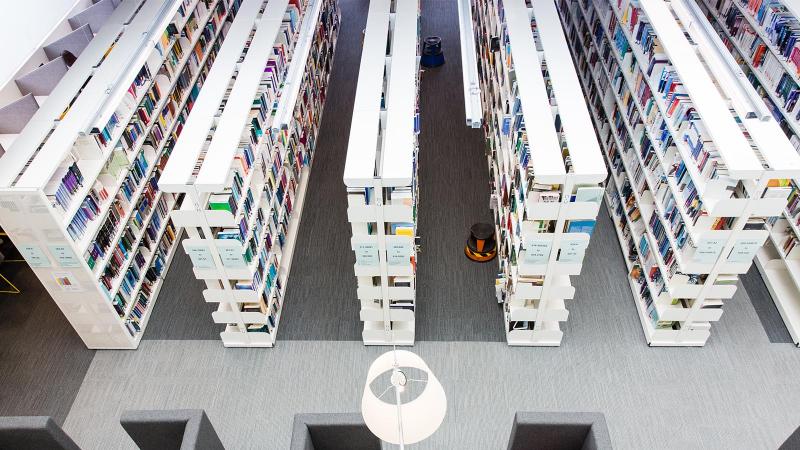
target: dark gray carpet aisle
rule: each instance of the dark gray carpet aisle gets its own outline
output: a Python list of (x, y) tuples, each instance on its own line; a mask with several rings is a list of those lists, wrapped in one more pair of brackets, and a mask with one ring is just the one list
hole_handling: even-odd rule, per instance
[(739, 289), (745, 289), (752, 304), (766, 333), (771, 343), (793, 343), (792, 339), (774, 302), (755, 264), (753, 264), (748, 273), (740, 276), (740, 282)]
[(419, 138), (419, 206), (418, 232), (421, 238), (421, 251), (418, 257), (416, 330), (418, 341), (501, 341), (505, 340), (501, 310), (494, 297), (494, 279), (497, 268), (496, 262), (481, 264), (468, 261), (463, 252), (470, 225), (477, 222), (491, 222), (489, 178), (482, 130), (466, 128), (464, 112), (457, 5), (453, 0), (421, 0), (423, 38), (434, 35), (442, 38), (446, 62), (443, 66), (427, 70), (422, 74), (420, 95), (421, 131)]
[(347, 206), (346, 191), (342, 180), (361, 52), (362, 31), (365, 27), (369, 0), (339, 0), (342, 18), (332, 73), (316, 150), (285, 298), (283, 315), (277, 336), (277, 340), (361, 340), (361, 323), (359, 319), (359, 302), (356, 296), (356, 280), (353, 273), (354, 256), (349, 244), (351, 233), (346, 212)]
[(181, 245), (174, 256), (146, 329), (143, 339), (148, 340), (220, 340), (219, 333), (224, 330), (224, 325), (214, 324), (211, 314), (217, 309), (218, 303), (206, 303), (201, 295), (205, 286), (203, 282), (195, 278), (192, 269), (192, 262)]
[[(88, 350), (29, 267), (20, 261), (0, 264), (0, 272), (21, 290), (21, 294), (0, 294), (0, 416), (15, 415), (50, 415), (61, 425), (66, 419), (95, 354), (94, 350)], [(6, 290), (6, 283), (0, 279), (0, 290)], [(16, 259), (18, 255), (9, 255)]]

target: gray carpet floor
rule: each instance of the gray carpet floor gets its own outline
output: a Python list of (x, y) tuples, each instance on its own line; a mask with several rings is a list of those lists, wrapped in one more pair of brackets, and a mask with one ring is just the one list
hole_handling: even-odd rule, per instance
[(217, 309), (218, 304), (205, 302), (201, 294), (206, 284), (194, 277), (191, 260), (181, 245), (174, 256), (145, 332), (142, 340), (210, 340), (219, 339), (219, 333), (224, 330), (224, 325), (214, 324), (211, 314)]
[(313, 163), (284, 303), (284, 310), (277, 336), (278, 340), (361, 340), (361, 324), (359, 320), (359, 302), (356, 296), (356, 279), (353, 273), (355, 258), (350, 247), (351, 232), (347, 217), (347, 203), (345, 186), (342, 181), (361, 52), (361, 33), (365, 26), (369, 0), (340, 1), (342, 17), (332, 73), (319, 134), (318, 145)]
[[(56, 422), (61, 423), (65, 420), (96, 351), (87, 349), (59, 309), (28, 266), (21, 262), (7, 262), (0, 265), (0, 272), (20, 290), (21, 294), (0, 294), (0, 416), (13, 415), (50, 415)], [(6, 283), (0, 279), (0, 289), (7, 290)], [(10, 259), (16, 259), (20, 256), (7, 253)]]
[[(581, 276), (572, 278), (576, 289), (561, 348), (508, 348), (502, 341), (501, 314), (490, 297), (494, 265), (469, 264), (460, 254), (467, 228), (473, 221), (490, 220), (485, 162), (477, 148), (482, 144), (480, 131), (464, 128), (454, 3), (442, 0), (423, 0), (423, 33), (443, 36), (447, 64), (423, 74), (421, 105), (424, 119), (420, 141), (420, 233), (422, 240), (418, 278), (417, 351), (444, 382), (450, 409), (441, 431), (416, 449), (503, 449), (515, 410), (601, 411), (606, 414), (615, 446), (622, 449), (726, 448), (731, 449), (775, 448), (800, 422), (799, 349), (785, 342), (787, 333), (756, 271), (742, 277), (741, 286), (703, 348), (647, 348), (610, 221), (602, 208)], [(0, 415), (44, 414), (54, 416), (85, 449), (133, 448), (117, 424), (123, 408), (205, 407), (228, 448), (286, 449), (293, 413), (356, 411), (368, 364), (385, 349), (365, 347), (361, 344), (344, 193), (341, 178), (367, 0), (340, 0), (344, 17), (329, 98), (299, 237), (301, 241), (288, 287), (285, 313), (276, 349), (225, 349), (218, 339), (219, 327), (211, 322), (213, 306), (203, 302), (188, 259), (181, 250), (175, 258), (139, 351), (88, 351), (32, 273), (24, 264), (2, 264), (0, 271), (23, 290), (24, 295), (0, 295)]]
[(747, 273), (740, 276), (740, 289), (743, 287), (746, 291), (771, 342), (776, 343), (793, 343), (792, 339), (774, 302), (757, 268), (753, 265)]
[(421, 133), (419, 137), (419, 206), (418, 233), (421, 238), (421, 251), (418, 256), (416, 334), (417, 340), (444, 341), (504, 341), (502, 310), (495, 298), (493, 286), (498, 264), (494, 261), (482, 264), (469, 261), (463, 251), (472, 223), (493, 221), (489, 206), (490, 190), (483, 130), (466, 128), (464, 112), (457, 5), (456, 1), (422, 0), (422, 36), (441, 36), (446, 63), (438, 68), (427, 69), (422, 73), (420, 95)]

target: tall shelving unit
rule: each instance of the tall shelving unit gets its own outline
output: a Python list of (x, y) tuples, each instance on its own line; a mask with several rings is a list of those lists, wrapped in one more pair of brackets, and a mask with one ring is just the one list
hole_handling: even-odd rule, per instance
[(226, 17), (237, 10), (238, 0), (127, 1), (120, 5), (21, 133), (3, 159), (0, 175), (2, 204), (0, 223), (89, 349), (137, 348), (171, 258), (179, 232), (167, 217), (179, 199), (158, 189), (159, 176), (211, 62), (224, 32)]
[(164, 190), (187, 195), (182, 208), (173, 213), (173, 221), (188, 231), (183, 246), (192, 259), (195, 276), (206, 283), (204, 301), (220, 304), (212, 316), (214, 322), (226, 326), (220, 335), (225, 347), (270, 347), (274, 345), (281, 315), (284, 291), (290, 269), (324, 102), (340, 20), (336, 0), (270, 0), (245, 2), (197, 101), (195, 112), (186, 124), (187, 133), (176, 144), (175, 157), (168, 163), (161, 181)]
[(238, 0), (123, 1), (5, 154), (0, 172), (0, 223), (89, 349), (125, 349), (137, 347), (174, 252), (179, 231), (169, 219), (169, 211), (179, 203), (178, 197), (160, 191), (158, 180), (225, 32), (225, 20), (238, 9)]
[[(715, 30), (727, 47), (796, 149), (800, 150), (800, 110), (797, 106), (797, 101), (800, 96), (800, 45), (791, 43), (800, 29), (799, 12), (797, 2), (766, 1), (758, 3), (720, 0), (716, 2), (702, 0), (698, 2), (704, 9)], [(800, 193), (795, 179), (791, 182), (792, 192), (786, 209), (781, 216), (771, 219), (770, 238), (756, 256), (756, 264), (789, 331), (795, 344), (800, 345), (800, 250), (794, 251), (800, 241)]]
[(692, 16), (683, 2), (637, 1), (559, 1), (559, 8), (579, 70), (612, 175), (606, 190), (606, 202), (628, 267), (630, 284), (647, 342), (652, 346), (703, 346), (710, 335), (711, 322), (721, 319), (723, 300), (734, 296), (739, 274), (746, 272), (769, 234), (768, 218), (784, 210), (790, 189), (784, 186), (786, 178), (797, 177), (800, 159), (788, 141), (782, 137), (777, 123), (758, 113), (758, 105), (751, 103), (740, 78), (715, 48), (703, 19)]
[(504, 303), (505, 330), (509, 345), (528, 346), (559, 346), (564, 336), (559, 324), (568, 318), (565, 300), (573, 298), (575, 290), (570, 281), (570, 275), (579, 275), (585, 251), (591, 237), (603, 192), (601, 184), (608, 175), (595, 137), (585, 132), (592, 125), (572, 63), (554, 3), (546, 0), (530, 2), (523, 0), (478, 0), (473, 3), (485, 130), (491, 153), (488, 157), (492, 183), (492, 203), (498, 240), (498, 257), (500, 269), (496, 286), (498, 300)]
[(361, 305), (360, 318), (364, 325), (362, 334), (364, 345), (413, 345), (415, 337), (415, 280), (417, 253), (415, 238), (418, 200), (417, 179), (417, 134), (419, 130), (418, 96), (419, 76), (419, 1), (372, 0), (369, 7), (343, 180), (348, 192), (348, 218), (352, 226), (351, 244), (356, 256), (354, 271), (358, 284), (357, 294)]

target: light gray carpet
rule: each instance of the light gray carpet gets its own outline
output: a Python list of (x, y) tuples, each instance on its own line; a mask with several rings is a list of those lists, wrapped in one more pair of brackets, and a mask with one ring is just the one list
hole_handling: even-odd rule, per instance
[[(605, 414), (616, 449), (775, 449), (800, 423), (800, 384), (795, 380), (800, 369), (800, 351), (790, 344), (771, 344), (743, 288), (726, 304), (722, 320), (714, 325), (709, 343), (703, 348), (648, 348), (625, 281), (626, 272), (610, 220), (603, 208), (577, 287), (576, 299), (572, 301), (563, 344), (558, 348), (511, 348), (502, 343), (456, 342), (419, 342), (413, 349), (427, 361), (447, 389), (449, 409), (445, 423), (436, 435), (413, 448), (422, 449), (498, 450), (505, 447), (514, 411), (599, 411)], [(272, 350), (251, 349), (237, 350), (224, 349), (219, 341), (144, 341), (137, 352), (110, 351), (97, 353), (64, 427), (86, 449), (133, 448), (116, 423), (123, 408), (206, 408), (224, 443), (230, 449), (287, 449), (293, 414), (300, 412), (358, 412), (363, 379), (372, 360), (387, 349), (365, 347), (359, 342), (282, 341)]]

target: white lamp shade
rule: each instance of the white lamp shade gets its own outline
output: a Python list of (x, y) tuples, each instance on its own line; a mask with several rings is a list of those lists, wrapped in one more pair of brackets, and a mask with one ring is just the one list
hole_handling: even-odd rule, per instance
[[(394, 350), (386, 353), (377, 358), (370, 366), (362, 399), (362, 414), (365, 422), (370, 431), (383, 441), (395, 444), (401, 444), (398, 423), (398, 412), (402, 415), (403, 444), (413, 444), (431, 436), (440, 426), (445, 416), (447, 407), (445, 393), (441, 384), (424, 361), (414, 353), (403, 350)], [(374, 394), (370, 386), (375, 379), (382, 374), (393, 369), (396, 360), (399, 367), (409, 367), (424, 371), (427, 375), (427, 382), (423, 391), (418, 397), (400, 406), (399, 411), (393, 394), (390, 403), (383, 401)]]

